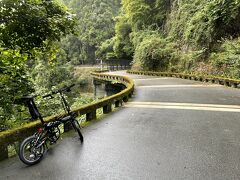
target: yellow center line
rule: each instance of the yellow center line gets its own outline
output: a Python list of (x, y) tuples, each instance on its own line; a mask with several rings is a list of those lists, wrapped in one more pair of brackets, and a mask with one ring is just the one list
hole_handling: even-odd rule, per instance
[(223, 108), (233, 108), (240, 109), (240, 105), (230, 105), (214, 104), (206, 104), (190, 103), (183, 103), (167, 102), (129, 102), (126, 104), (142, 105), (154, 105), (171, 106), (182, 106), (199, 107), (206, 107)]
[(186, 84), (188, 85), (159, 85), (143, 86), (137, 86), (137, 88), (179, 88), (184, 87), (182, 88), (189, 87), (189, 88), (196, 87), (220, 87), (220, 85), (216, 85), (204, 84), (190, 85)]
[(123, 107), (136, 108), (148, 108), (167, 109), (173, 109), (190, 110), (209, 111), (213, 111), (230, 112), (240, 112), (240, 106), (234, 105), (227, 105), (209, 104), (203, 104), (185, 103), (175, 103), (153, 102), (129, 102)]
[(163, 77), (165, 78), (154, 78), (140, 79), (134, 79), (134, 81), (144, 81), (155, 80), (159, 80), (172, 79), (177, 79), (175, 78)]

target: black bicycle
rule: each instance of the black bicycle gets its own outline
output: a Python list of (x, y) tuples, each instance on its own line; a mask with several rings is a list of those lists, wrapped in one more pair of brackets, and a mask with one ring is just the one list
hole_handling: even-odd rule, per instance
[(41, 122), (43, 126), (37, 130), (37, 132), (33, 135), (29, 137), (28, 137), (20, 144), (19, 155), (20, 160), (24, 163), (28, 165), (33, 165), (41, 161), (45, 152), (48, 148), (48, 144), (52, 144), (56, 143), (60, 136), (60, 132), (59, 125), (61, 124), (65, 124), (70, 123), (74, 129), (78, 133), (81, 143), (83, 143), (83, 138), (82, 134), (80, 130), (80, 126), (77, 120), (76, 119), (76, 113), (72, 112), (71, 111), (70, 107), (64, 96), (65, 91), (66, 92), (70, 92), (72, 87), (75, 85), (73, 83), (73, 85), (66, 87), (60, 89), (44, 96), (42, 97), (45, 98), (53, 98), (53, 95), (58, 94), (60, 94), (61, 100), (63, 107), (67, 114), (67, 116), (63, 117), (58, 117), (55, 121), (47, 123), (45, 122), (44, 121), (34, 102), (34, 97), (30, 96), (23, 97), (22, 99), (24, 102), (28, 107), (31, 115), (33, 119), (40, 119)]

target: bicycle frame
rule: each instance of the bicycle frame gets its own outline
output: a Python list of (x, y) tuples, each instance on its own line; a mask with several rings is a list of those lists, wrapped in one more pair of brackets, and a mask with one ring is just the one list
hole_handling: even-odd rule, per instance
[[(36, 105), (33, 98), (37, 96), (26, 96), (22, 98), (23, 101), (24, 99), (27, 106), (32, 117), (32, 119), (40, 119), (41, 123), (43, 124), (47, 123), (43, 120), (43, 118)], [(52, 98), (54, 97), (52, 95), (59, 93), (61, 98), (61, 103), (63, 107), (65, 112), (69, 115), (71, 114), (71, 110), (69, 105), (67, 101), (64, 96), (63, 92), (69, 92), (71, 87), (75, 86), (73, 85), (75, 84), (71, 85), (71, 86), (60, 89), (57, 91), (47, 95), (43, 96), (43, 98), (49, 97)]]
[(61, 92), (60, 91), (61, 102), (64, 109), (67, 114), (70, 115), (71, 109), (70, 111), (70, 107), (65, 98), (63, 93)]

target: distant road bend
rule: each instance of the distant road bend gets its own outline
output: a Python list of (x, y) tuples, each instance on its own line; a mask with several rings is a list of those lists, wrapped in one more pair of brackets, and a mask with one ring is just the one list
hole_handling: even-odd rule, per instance
[(152, 76), (130, 75), (123, 71), (117, 71), (110, 74), (126, 75), (134, 79), (136, 86), (135, 94), (133, 99), (118, 110), (109, 115), (103, 120), (102, 120), (82, 130), (85, 137), (85, 142), (83, 146), (79, 144), (76, 136), (69, 136), (64, 138), (53, 148), (48, 153), (41, 163), (31, 167), (27, 167), (19, 161), (17, 157), (5, 161), (0, 163), (0, 179), (22, 179), (26, 180), (35, 179), (85, 179), (90, 180), (94, 179), (101, 180), (105, 179), (130, 180), (180, 180), (192, 180), (199, 179), (206, 180), (210, 179), (225, 180), (240, 179), (240, 90), (225, 87), (213, 84), (209, 84), (193, 81), (174, 78), (161, 78)]

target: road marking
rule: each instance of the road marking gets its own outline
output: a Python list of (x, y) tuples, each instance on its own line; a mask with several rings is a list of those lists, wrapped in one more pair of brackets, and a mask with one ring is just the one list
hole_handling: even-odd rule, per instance
[(134, 79), (134, 81), (141, 81), (139, 80), (143, 81), (154, 80), (159, 80), (172, 79), (177, 79), (175, 78), (164, 77), (162, 78), (155, 78), (141, 79)]
[(188, 85), (159, 85), (143, 86), (137, 86), (137, 88), (175, 88), (188, 87), (186, 88), (190, 87), (188, 88), (197, 87), (220, 87), (220, 85), (216, 85), (204, 84), (190, 85), (186, 84)]
[(240, 109), (240, 105), (230, 105), (214, 104), (206, 104), (190, 103), (183, 103), (167, 102), (129, 102), (126, 104), (135, 104), (140, 105), (138, 104), (144, 105), (142, 104), (147, 105), (156, 105), (173, 106), (188, 106), (207, 107), (224, 108), (233, 108)]
[(186, 103), (179, 103), (161, 102), (130, 102), (126, 104), (125, 107), (138, 108), (149, 108), (168, 109), (173, 109), (190, 110), (209, 111), (213, 111), (230, 112), (240, 112), (240, 106), (236, 105), (228, 105), (210, 104), (204, 104)]

